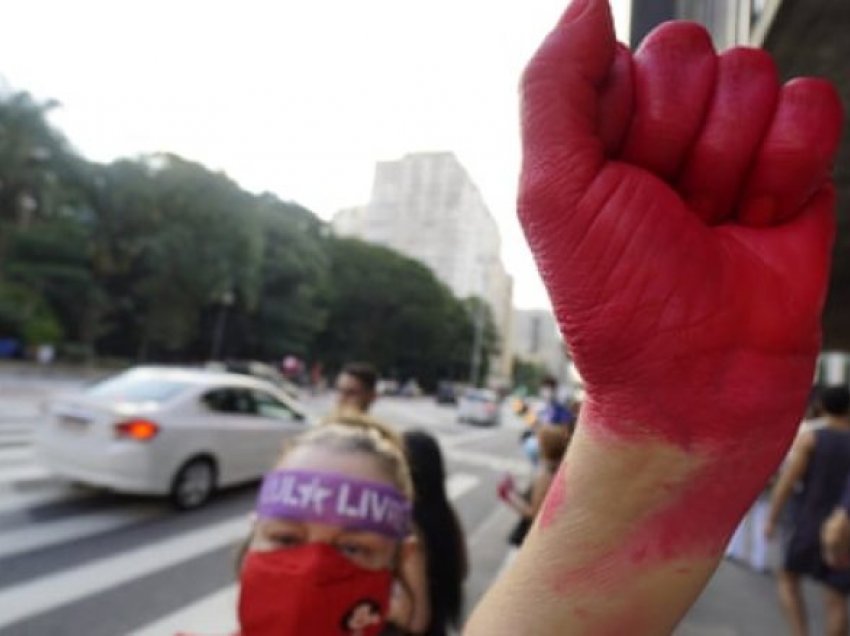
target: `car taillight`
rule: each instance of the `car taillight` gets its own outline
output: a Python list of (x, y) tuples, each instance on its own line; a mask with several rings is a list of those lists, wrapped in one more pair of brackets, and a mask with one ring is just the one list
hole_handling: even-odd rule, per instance
[(159, 426), (155, 423), (151, 421), (142, 419), (135, 419), (119, 423), (114, 426), (116, 438), (129, 439), (139, 441), (148, 441), (154, 438), (159, 432)]

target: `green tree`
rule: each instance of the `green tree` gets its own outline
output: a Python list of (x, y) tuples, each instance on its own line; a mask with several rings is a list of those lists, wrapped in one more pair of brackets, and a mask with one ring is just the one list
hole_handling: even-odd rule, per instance
[(474, 347), (477, 341), (480, 352), (478, 356), (479, 365), (477, 371), (472, 369), (470, 373), (477, 376), (471, 379), (473, 385), (479, 386), (484, 383), (489, 374), (489, 368), (492, 357), (500, 353), (500, 338), (490, 306), (486, 301), (478, 297), (473, 296), (464, 300), (464, 305), (473, 328), (471, 339)]
[(179, 355), (189, 351), (197, 358), (209, 351), (212, 334), (211, 324), (220, 309), (221, 297), (230, 293), (235, 300), (233, 312), (249, 312), (255, 308), (258, 300), (261, 253), (261, 236), (251, 197), (223, 174), (211, 172), (199, 164), (171, 155), (150, 157), (157, 225), (144, 249), (138, 290), (142, 314), (140, 356), (158, 352)]
[(517, 388), (524, 387), (526, 394), (537, 394), (543, 380), (549, 373), (545, 366), (534, 362), (514, 357), (512, 384)]
[(284, 202), (269, 194), (258, 197), (256, 211), (262, 236), (260, 286), (257, 304), (247, 333), (248, 350), (252, 356), (264, 359), (277, 359), (287, 353), (307, 358), (318, 333), (323, 329), (327, 317), (326, 296), (328, 285), (329, 264), (323, 237), (325, 227), (312, 213), (296, 204)]
[(468, 311), (434, 275), (428, 268), (391, 250), (352, 239), (333, 238), (328, 241), (331, 287), (328, 297), (328, 321), (317, 342), (317, 354), (333, 368), (339, 368), (346, 360), (359, 359), (371, 361), (385, 374), (401, 379), (416, 378), (426, 387), (431, 388), (443, 377), (459, 377), (468, 372), (473, 328)]

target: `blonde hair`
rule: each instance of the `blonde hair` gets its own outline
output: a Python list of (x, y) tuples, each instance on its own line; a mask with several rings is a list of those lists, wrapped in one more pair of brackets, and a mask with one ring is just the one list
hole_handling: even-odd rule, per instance
[[(276, 463), (282, 462), (288, 454), (298, 447), (313, 446), (344, 453), (361, 453), (374, 457), (385, 475), (400, 492), (412, 502), (414, 495), (413, 484), (400, 436), (386, 425), (373, 418), (352, 411), (338, 414), (333, 418), (327, 418), (321, 425), (285, 442), (283, 449)], [(237, 577), (241, 571), (245, 556), (251, 545), (255, 530), (253, 528), (248, 537), (237, 547), (235, 556)]]
[(333, 422), (321, 425), (300, 435), (287, 443), (278, 462), (282, 461), (295, 448), (311, 446), (342, 453), (361, 453), (372, 457), (379, 465), (384, 475), (412, 502), (414, 492), (410, 472), (398, 434), (383, 425), (375, 426), (375, 421), (368, 418), (357, 418), (338, 422)]
[(323, 426), (331, 424), (343, 425), (363, 430), (373, 430), (403, 451), (404, 447), (404, 443), (401, 435), (385, 423), (361, 411), (348, 407), (344, 407), (335, 410), (323, 418), (319, 425)]

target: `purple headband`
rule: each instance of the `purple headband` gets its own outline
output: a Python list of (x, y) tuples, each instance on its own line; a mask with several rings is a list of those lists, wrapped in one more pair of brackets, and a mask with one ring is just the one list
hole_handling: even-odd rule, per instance
[(293, 470), (278, 470), (265, 475), (256, 506), (257, 515), (262, 518), (278, 518), (338, 525), (359, 530), (370, 531), (401, 539), (410, 532), (411, 504), (398, 489), (384, 484), (353, 478), (335, 473)]

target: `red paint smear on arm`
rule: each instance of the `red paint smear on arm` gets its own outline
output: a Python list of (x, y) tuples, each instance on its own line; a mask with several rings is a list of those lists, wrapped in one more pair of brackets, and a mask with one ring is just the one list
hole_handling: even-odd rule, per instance
[(540, 526), (543, 531), (551, 526), (566, 503), (566, 464), (564, 462), (555, 477), (544, 502), (540, 514)]

